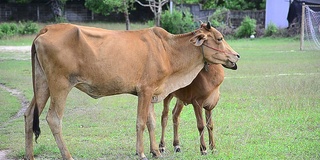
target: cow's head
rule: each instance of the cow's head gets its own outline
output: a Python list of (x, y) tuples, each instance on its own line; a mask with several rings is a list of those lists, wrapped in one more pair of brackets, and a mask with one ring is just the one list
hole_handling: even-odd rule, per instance
[(201, 28), (194, 32), (195, 35), (190, 39), (190, 42), (197, 46), (201, 47), (201, 51), (204, 57), (205, 61), (216, 64), (221, 64), (225, 67), (231, 69), (236, 70), (237, 68), (236, 62), (240, 59), (240, 55), (232, 49), (224, 39), (221, 33), (210, 25), (209, 21), (207, 24), (201, 24)]

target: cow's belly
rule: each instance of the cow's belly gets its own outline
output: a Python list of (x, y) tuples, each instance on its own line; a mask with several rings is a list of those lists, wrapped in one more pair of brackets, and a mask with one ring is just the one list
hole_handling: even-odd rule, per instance
[(112, 83), (100, 85), (93, 85), (86, 83), (78, 83), (75, 87), (87, 94), (93, 98), (99, 98), (101, 97), (114, 95), (126, 93), (132, 94), (136, 95), (135, 87), (131, 86), (124, 86), (120, 84)]

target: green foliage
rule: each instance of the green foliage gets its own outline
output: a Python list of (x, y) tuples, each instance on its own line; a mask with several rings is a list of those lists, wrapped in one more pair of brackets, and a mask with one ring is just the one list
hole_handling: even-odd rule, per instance
[(265, 31), (265, 36), (272, 36), (276, 34), (277, 34), (278, 30), (277, 26), (273, 23), (269, 23)]
[(31, 21), (29, 21), (22, 23), (23, 22), (19, 22), (21, 27), (20, 28), (19, 33), (22, 34), (32, 34), (37, 33), (39, 29), (38, 24)]
[(12, 36), (20, 34), (33, 34), (37, 32), (38, 30), (38, 24), (30, 21), (26, 22), (19, 22), (19, 25), (18, 25), (15, 23), (1, 23), (0, 26), (0, 39), (6, 37)]
[(253, 0), (255, 1), (249, 0), (209, 0), (204, 3), (204, 8), (209, 9), (207, 8), (211, 8), (224, 7), (233, 10), (244, 10), (261, 9), (265, 9), (266, 1), (267, 0)]
[(240, 38), (248, 37), (253, 34), (255, 34), (256, 24), (256, 20), (254, 19), (249, 18), (251, 17), (246, 16), (243, 21), (242, 21), (240, 26), (238, 28), (236, 32), (236, 36)]
[(219, 27), (223, 25), (225, 25), (229, 26), (230, 24), (229, 19), (228, 21), (228, 16), (229, 10), (226, 8), (222, 7), (222, 8), (215, 9), (217, 10), (209, 17), (209, 20), (214, 27)]
[(171, 15), (170, 11), (166, 10), (166, 11), (162, 13), (161, 17), (161, 27), (162, 27), (169, 32), (174, 34), (178, 34), (188, 32), (194, 29), (195, 28), (195, 24), (193, 20), (192, 15), (190, 12), (186, 11), (183, 12), (178, 10), (173, 10)]
[(19, 31), (17, 24), (13, 23), (4, 23), (0, 24), (0, 38), (3, 38), (5, 36), (12, 36), (18, 33)]
[(63, 16), (58, 16), (54, 17), (53, 21), (55, 22), (53, 23), (66, 23), (69, 21)]
[(124, 10), (134, 9), (133, 5), (135, 1), (133, 0), (125, 0), (126, 2), (126, 6), (123, 1), (124, 0), (85, 0), (85, 6), (89, 9), (96, 13), (99, 13), (105, 15), (109, 15), (110, 12), (115, 12), (122, 13), (126, 11)]

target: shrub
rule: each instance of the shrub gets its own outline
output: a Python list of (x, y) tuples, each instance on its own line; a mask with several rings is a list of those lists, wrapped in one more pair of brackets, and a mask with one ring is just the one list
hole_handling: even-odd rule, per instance
[(38, 32), (38, 24), (30, 21), (26, 22), (19, 22), (19, 24), (13, 23), (1, 23), (0, 26), (0, 39), (4, 38), (5, 37), (12, 36), (20, 34), (33, 34)]
[(228, 9), (224, 8), (218, 8), (209, 18), (209, 20), (214, 27), (221, 27), (225, 28), (227, 26), (231, 26), (231, 23), (229, 17), (229, 13), (230, 11)]
[(14, 23), (2, 23), (0, 26), (0, 31), (2, 35), (3, 33), (3, 36), (12, 36), (18, 33), (19, 30), (17, 25)]
[(255, 31), (256, 27), (256, 20), (254, 19), (249, 18), (251, 17), (246, 16), (243, 21), (242, 21), (240, 26), (238, 28), (236, 32), (236, 36), (240, 38), (246, 37), (250, 37), (249, 36), (256, 33)]
[(169, 32), (175, 34), (179, 34), (191, 31), (191, 30), (195, 29), (195, 24), (193, 20), (192, 15), (191, 13), (187, 11), (183, 11), (173, 10), (171, 15), (170, 11), (167, 10), (162, 13), (161, 22), (161, 27), (162, 27)]
[(273, 23), (269, 23), (265, 31), (265, 36), (275, 36), (273, 35), (277, 34), (278, 30), (277, 26)]
[(33, 34), (38, 32), (38, 24), (36, 23), (30, 22), (32, 21), (28, 21), (23, 23), (22, 22), (18, 22), (20, 23), (20, 29), (19, 33), (22, 34)]

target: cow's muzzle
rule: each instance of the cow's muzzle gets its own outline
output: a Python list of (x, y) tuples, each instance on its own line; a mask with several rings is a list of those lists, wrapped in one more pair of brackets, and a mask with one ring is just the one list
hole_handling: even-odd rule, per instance
[(223, 63), (223, 67), (234, 70), (237, 70), (237, 64), (233, 62), (229, 61), (228, 63), (231, 65), (224, 65)]

